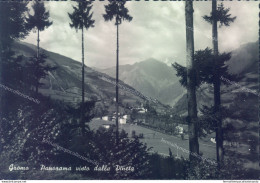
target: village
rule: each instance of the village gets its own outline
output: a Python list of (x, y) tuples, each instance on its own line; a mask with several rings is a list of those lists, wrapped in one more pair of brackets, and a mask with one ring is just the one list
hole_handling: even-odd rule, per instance
[[(127, 124), (131, 126), (133, 126), (133, 125), (142, 127), (150, 129), (154, 131), (171, 135), (179, 136), (181, 139), (188, 138), (188, 125), (183, 123), (180, 119), (176, 120), (175, 119), (173, 115), (168, 115), (169, 119), (165, 119), (165, 121), (159, 116), (163, 115), (167, 116), (166, 111), (160, 111), (160, 113), (157, 113), (152, 116), (151, 115), (147, 108), (142, 104), (138, 107), (134, 107), (130, 109), (131, 112), (119, 113), (118, 114), (118, 121), (119, 125), (123, 128), (123, 126)], [(105, 129), (114, 128), (116, 127), (116, 112), (112, 111), (110, 114), (102, 116), (99, 118), (102, 122), (101, 126), (105, 128)], [(145, 136), (141, 133), (138, 137), (142, 138)], [(135, 132), (131, 131), (132, 137), (135, 136)], [(175, 123), (172, 121), (176, 121)], [(152, 119), (150, 118), (153, 117)]]

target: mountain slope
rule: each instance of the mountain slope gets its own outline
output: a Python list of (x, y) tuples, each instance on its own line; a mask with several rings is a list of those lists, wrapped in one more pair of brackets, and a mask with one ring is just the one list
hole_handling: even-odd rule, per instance
[[(173, 105), (176, 98), (183, 94), (184, 90), (180, 85), (174, 69), (159, 61), (151, 58), (146, 60), (136, 63), (132, 65), (120, 65), (119, 70), (119, 76), (120, 80), (142, 92), (144, 94), (153, 98), (155, 98), (165, 104)], [(110, 76), (115, 78), (116, 72), (116, 67), (105, 69), (100, 70), (100, 71), (109, 75)]]
[(228, 63), (229, 67), (229, 71), (230, 73), (241, 74), (252, 72), (256, 73), (257, 72), (258, 62), (257, 62), (259, 58), (258, 56), (259, 54), (259, 45), (258, 41), (256, 42), (250, 43), (242, 45), (237, 49), (232, 52), (232, 57)]
[[(45, 50), (44, 51), (48, 57), (47, 60), (47, 64), (58, 67), (57, 69), (51, 72), (49, 72), (46, 78), (41, 80), (45, 85), (38, 90), (43, 94), (50, 97), (68, 102), (74, 105), (78, 104), (81, 100), (81, 63), (67, 57)], [(115, 92), (115, 88), (114, 79), (107, 75), (94, 70), (89, 67), (85, 67), (85, 100), (95, 99), (101, 102), (107, 106), (105, 107), (110, 107), (114, 105)], [(120, 90), (119, 96), (122, 105), (126, 101), (130, 104), (134, 104), (138, 101), (144, 103), (145, 99), (140, 92), (120, 81), (120, 84), (125, 87), (130, 89), (135, 92), (131, 92), (121, 89)], [(27, 43), (21, 42), (15, 42), (14, 48), (17, 54), (22, 54), (27, 58), (35, 54), (36, 46)]]
[[(221, 98), (223, 106), (228, 106), (232, 103), (235, 98), (235, 94), (244, 94), (249, 95), (246, 89), (242, 88), (244, 87), (248, 89), (254, 90), (258, 90), (258, 80), (257, 82), (258, 74), (258, 62), (259, 58), (258, 45), (258, 41), (256, 42), (250, 43), (242, 45), (237, 49), (232, 52), (232, 58), (227, 62), (229, 73), (241, 76), (242, 80), (236, 83), (238, 85), (232, 84), (227, 82), (226, 81), (227, 85), (222, 85), (221, 90), (222, 94)], [(203, 85), (197, 92), (197, 96), (198, 110), (203, 105), (213, 105), (213, 87), (208, 85)], [(187, 110), (187, 97), (185, 94), (176, 104), (174, 107), (176, 112), (180, 114), (184, 114)]]

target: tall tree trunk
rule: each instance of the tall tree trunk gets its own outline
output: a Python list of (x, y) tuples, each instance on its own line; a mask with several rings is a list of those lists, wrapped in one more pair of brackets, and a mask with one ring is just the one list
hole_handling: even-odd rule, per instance
[[(7, 50), (4, 50), (4, 47), (1, 41), (0, 42), (0, 51), (1, 49), (0, 56), (0, 84), (4, 84), (2, 80), (3, 75), (2, 70), (3, 72), (3, 59), (2, 61), (4, 52), (5, 51)], [(1, 112), (4, 112), (5, 114), (5, 109), (6, 109), (5, 105), (5, 101), (3, 100), (4, 98), (4, 93), (2, 90), (0, 93), (0, 110), (1, 108), (0, 114), (1, 116)]]
[[(187, 87), (188, 109), (188, 116), (189, 138), (189, 148), (191, 152), (199, 154), (198, 132), (197, 115), (196, 91), (195, 78), (195, 74), (194, 51), (194, 43), (193, 22), (193, 2), (189, 0), (185, 2), (185, 7), (186, 29), (186, 52), (187, 76)], [(192, 163), (196, 158), (196, 157), (190, 154), (190, 159)]]
[[(39, 63), (39, 41), (40, 43), (39, 34), (39, 29), (37, 29), (37, 63), (38, 61)], [(39, 88), (38, 83), (38, 79), (40, 78), (37, 78), (36, 83), (36, 87), (35, 85), (36, 89), (36, 94), (38, 94), (38, 86)], [(38, 62), (37, 64), (37, 68), (38, 66)], [(35, 74), (37, 74), (36, 72)]]
[(119, 134), (118, 134), (119, 132), (117, 131), (119, 131), (118, 127), (119, 129), (118, 124), (118, 114), (119, 110), (118, 101), (118, 83), (119, 67), (119, 26), (117, 22), (117, 51), (116, 60), (117, 58), (116, 63), (116, 140), (118, 144), (118, 138)]
[(221, 107), (220, 85), (220, 76), (219, 69), (217, 61), (218, 61), (218, 36), (217, 21), (216, 16), (217, 6), (217, 2), (216, 0), (212, 0), (212, 14), (213, 18), (212, 26), (213, 47), (214, 61), (214, 108), (216, 114), (218, 114), (217, 122), (216, 127), (216, 153), (218, 165), (220, 165), (220, 162), (222, 162), (224, 157), (223, 154), (223, 141), (222, 126)]
[(84, 112), (85, 114), (84, 107), (84, 97), (85, 99), (84, 94), (84, 27), (82, 27), (82, 104), (81, 113), (81, 117), (82, 133), (86, 132), (85, 131), (85, 125)]

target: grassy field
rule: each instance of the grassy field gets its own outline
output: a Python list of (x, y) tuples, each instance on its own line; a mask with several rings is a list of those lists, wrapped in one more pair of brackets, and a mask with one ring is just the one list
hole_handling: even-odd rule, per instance
[[(189, 154), (180, 150), (178, 150), (175, 146), (169, 145), (164, 142), (161, 142), (162, 138), (166, 141), (171, 142), (171, 143), (183, 148), (184, 149), (189, 150), (189, 142), (187, 136), (183, 141), (180, 137), (169, 135), (154, 131), (154, 130), (131, 124), (120, 124), (118, 129), (124, 129), (127, 133), (130, 138), (133, 130), (137, 133), (135, 134), (138, 135), (141, 133), (145, 136), (144, 137), (141, 141), (147, 144), (148, 147), (152, 147), (154, 148), (150, 151), (157, 152), (162, 155), (167, 156), (169, 155), (169, 148), (170, 148), (174, 156), (182, 157), (187, 158), (189, 157)], [(210, 141), (210, 138), (214, 135), (212, 135), (200, 140), (199, 141), (200, 146), (200, 150), (203, 154), (203, 158), (207, 158), (216, 160), (215, 144)], [(115, 122), (101, 120), (99, 119), (93, 119), (89, 124), (90, 128), (93, 129), (97, 129), (103, 124), (115, 124)]]

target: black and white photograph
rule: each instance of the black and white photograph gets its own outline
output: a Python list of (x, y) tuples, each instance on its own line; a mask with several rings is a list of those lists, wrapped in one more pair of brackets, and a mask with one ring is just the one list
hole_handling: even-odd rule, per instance
[(223, 1), (217, 0), (203, 1), (181, 0), (70, 0), (51, 1), (44, 0), (0, 0), (0, 183), (13, 183), (18, 180), (22, 183), (41, 180), (50, 181), (68, 180), (72, 182), (94, 180), (170, 180), (179, 181), (204, 180), (230, 183), (234, 181), (256, 183), (260, 181), (260, 102), (259, 29), (260, 5), (258, 1)]

